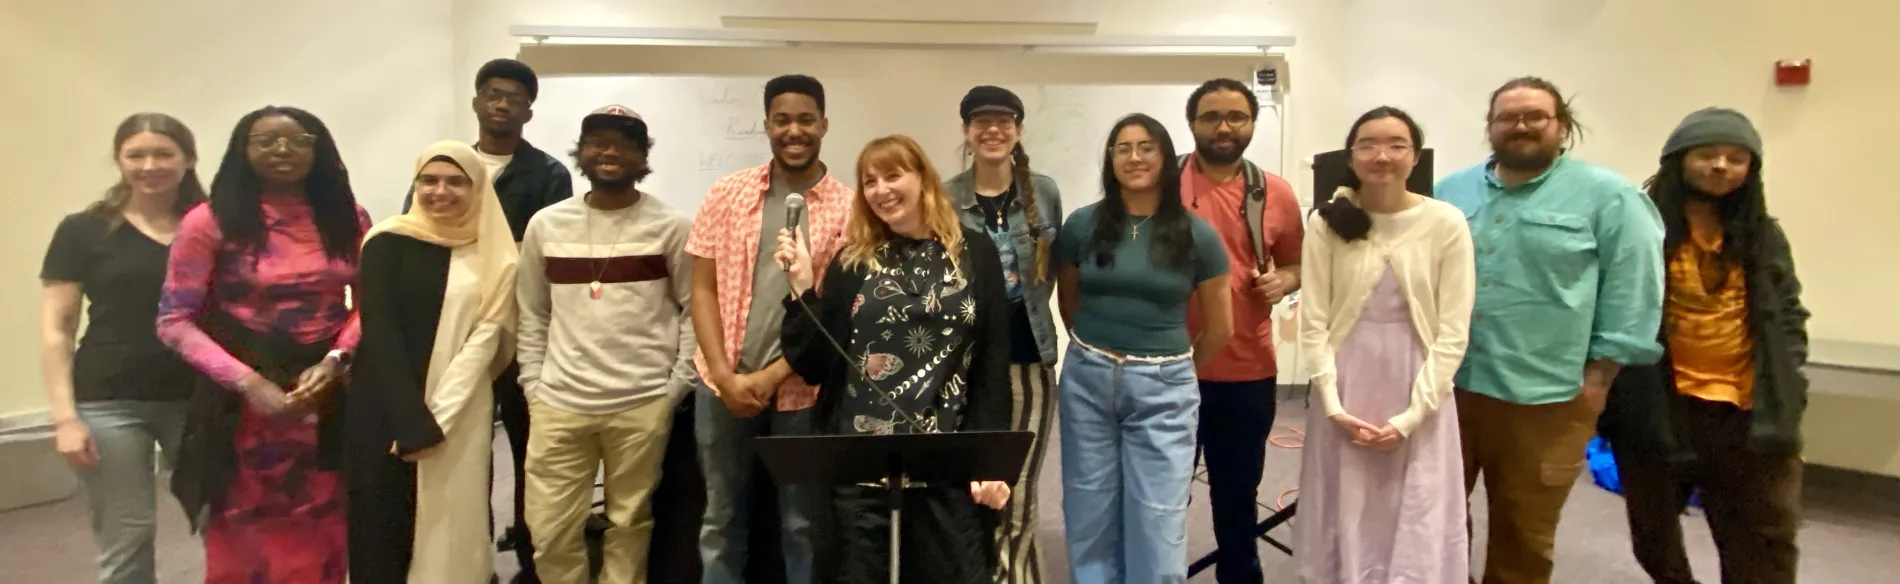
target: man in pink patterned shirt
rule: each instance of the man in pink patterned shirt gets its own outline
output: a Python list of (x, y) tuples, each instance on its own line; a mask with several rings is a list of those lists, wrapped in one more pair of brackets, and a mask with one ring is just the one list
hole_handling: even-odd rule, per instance
[[(823, 86), (813, 77), (788, 74), (768, 81), (764, 90), (765, 123), (774, 159), (766, 165), (734, 173), (714, 183), (695, 219), (685, 251), (694, 256), (692, 318), (700, 349), (695, 361), (703, 386), (697, 389), (695, 432), (707, 487), (707, 502), (700, 542), (704, 584), (742, 584), (747, 566), (748, 508), (755, 436), (811, 434), (817, 389), (795, 375), (780, 353), (779, 336), (790, 284), (773, 258), (778, 230), (787, 225), (786, 199), (795, 192), (805, 197), (806, 211), (796, 219), (810, 242), (814, 266), (826, 265), (842, 245), (853, 193), (846, 184), (829, 175), (818, 154), (828, 127)], [(779, 490), (780, 527), (787, 584), (814, 583), (814, 520), (821, 518), (827, 500), (817, 488), (787, 487)]]

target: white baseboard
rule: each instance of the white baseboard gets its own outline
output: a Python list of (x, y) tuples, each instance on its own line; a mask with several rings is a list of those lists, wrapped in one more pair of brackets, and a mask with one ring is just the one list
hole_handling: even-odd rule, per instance
[(0, 432), (23, 428), (27, 428), (47, 426), (51, 425), (50, 410), (40, 409), (36, 410), (28, 410), (4, 414), (0, 414)]

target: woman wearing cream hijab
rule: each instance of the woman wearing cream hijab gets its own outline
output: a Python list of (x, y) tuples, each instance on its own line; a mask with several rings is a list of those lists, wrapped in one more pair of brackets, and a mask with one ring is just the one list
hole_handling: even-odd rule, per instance
[(381, 222), (366, 234), (356, 298), (364, 337), (354, 362), (347, 413), (351, 580), (353, 584), (414, 583), (475, 584), (488, 582), (493, 574), (488, 489), (490, 475), (493, 397), (490, 384), (509, 360), (516, 319), (514, 289), (517, 250), (483, 165), (474, 150), (462, 143), (442, 142), (430, 146), (416, 161), (415, 203), (407, 213)]

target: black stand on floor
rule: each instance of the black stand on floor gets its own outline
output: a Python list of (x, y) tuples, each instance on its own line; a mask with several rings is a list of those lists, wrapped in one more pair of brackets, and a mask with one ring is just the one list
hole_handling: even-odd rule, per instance
[(831, 486), (888, 481), (890, 496), (890, 583), (900, 582), (901, 516), (904, 486), (909, 482), (946, 483), (981, 481), (1015, 481), (1020, 475), (1035, 433), (1026, 431), (983, 431), (922, 434), (768, 437), (755, 439), (754, 444), (776, 483), (783, 485), (805, 484)]
[[(1254, 539), (1263, 541), (1289, 555), (1294, 553), (1289, 546), (1268, 535), (1270, 531), (1292, 519), (1297, 512), (1297, 500), (1293, 503), (1288, 504), (1257, 524), (1253, 532)], [(1201, 572), (1217, 564), (1219, 551), (1216, 549), (1193, 562), (1188, 568), (1188, 577), (1191, 578)], [(1197, 446), (1196, 457), (1196, 467), (1200, 466), (1201, 451)], [(1196, 480), (1206, 483), (1197, 473)]]

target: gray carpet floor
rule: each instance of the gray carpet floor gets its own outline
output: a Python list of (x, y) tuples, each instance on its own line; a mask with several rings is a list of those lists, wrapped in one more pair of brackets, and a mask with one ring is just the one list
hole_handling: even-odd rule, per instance
[[(1805, 521), (1801, 533), (1801, 582), (1822, 584), (1894, 581), (1900, 562), (1900, 481), (1874, 479), (1821, 469), (1810, 472), (1806, 493)], [(0, 584), (76, 584), (96, 581), (86, 507), (81, 499), (74, 499), (0, 513)], [(1576, 487), (1565, 511), (1558, 538), (1555, 582), (1565, 584), (1646, 582), (1631, 556), (1621, 499), (1592, 485), (1586, 476)], [(189, 533), (175, 503), (163, 497), (157, 548), (161, 583), (202, 582), (202, 551)], [(1041, 534), (1052, 584), (1068, 584), (1061, 518), (1059, 454), (1052, 447), (1043, 480)], [(1260, 499), (1267, 506), (1298, 483), (1299, 453), (1294, 449), (1270, 446)], [(1716, 555), (1706, 524), (1697, 517), (1685, 517), (1685, 533), (1696, 572), (1707, 582), (1717, 581)], [(1214, 549), (1205, 487), (1197, 484), (1190, 519), (1189, 556), (1196, 559)], [(1304, 427), (1305, 410), (1301, 401), (1282, 400), (1275, 436), (1297, 445), (1297, 430)], [(1263, 542), (1260, 547), (1269, 583), (1294, 583), (1292, 559)], [(505, 578), (516, 569), (511, 555), (497, 555), (497, 568)], [(1472, 506), (1482, 542), (1483, 504)], [(507, 465), (505, 445), (497, 441), (497, 465)], [(1214, 582), (1211, 569), (1190, 581)], [(1284, 541), (1290, 536), (1284, 526), (1270, 534)], [(509, 485), (497, 484), (497, 493), (506, 493)], [(499, 513), (508, 514), (508, 505), (500, 504)], [(1482, 565), (1482, 550), (1472, 565)]]

